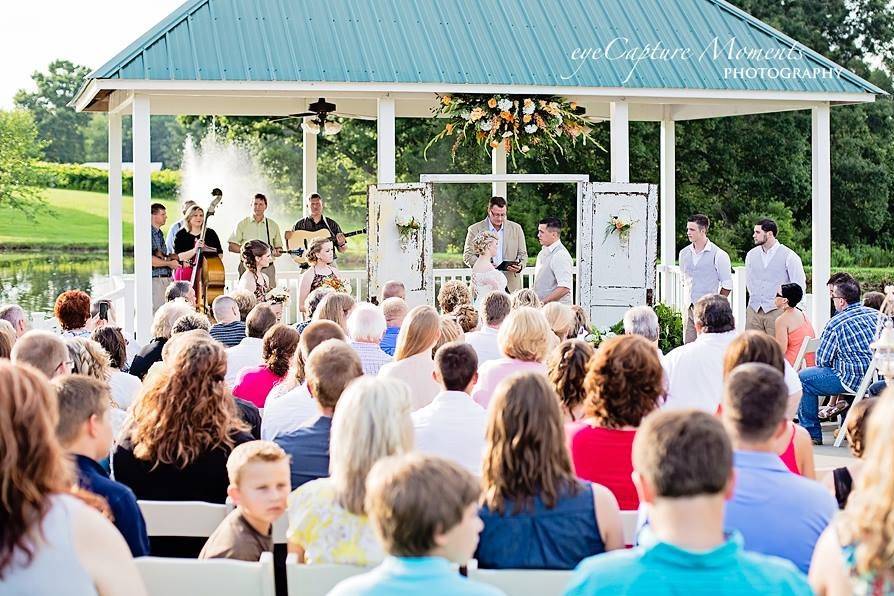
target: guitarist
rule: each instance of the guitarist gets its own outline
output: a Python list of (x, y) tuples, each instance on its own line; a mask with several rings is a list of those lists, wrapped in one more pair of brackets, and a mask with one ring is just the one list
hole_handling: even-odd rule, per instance
[[(274, 258), (282, 254), (283, 245), (279, 225), (273, 220), (264, 216), (269, 202), (264, 194), (259, 193), (254, 196), (252, 216), (247, 217), (239, 222), (235, 230), (228, 240), (228, 251), (241, 255), (244, 244), (253, 240), (259, 240), (265, 243), (271, 250)], [(270, 265), (261, 269), (269, 281), (269, 287), (276, 287), (275, 272), (275, 266), (271, 260)], [(245, 266), (240, 257), (239, 272), (240, 277), (245, 271)]]
[(304, 231), (313, 232), (325, 229), (329, 231), (329, 234), (335, 248), (339, 252), (343, 252), (347, 250), (347, 241), (338, 223), (334, 220), (323, 215), (323, 200), (319, 194), (314, 193), (309, 196), (307, 203), (310, 213), (308, 216), (297, 221), (293, 228), (294, 231)]
[(152, 296), (153, 312), (165, 302), (165, 291), (171, 280), (172, 272), (180, 265), (175, 255), (168, 255), (164, 236), (161, 231), (161, 227), (166, 223), (166, 207), (160, 203), (152, 203), (151, 207), (152, 273)]

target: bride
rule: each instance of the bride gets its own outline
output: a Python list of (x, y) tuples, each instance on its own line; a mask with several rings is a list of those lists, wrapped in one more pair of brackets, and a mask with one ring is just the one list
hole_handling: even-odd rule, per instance
[(472, 243), (472, 249), (478, 257), (472, 268), (471, 287), (477, 308), (488, 293), (495, 291), (506, 291), (507, 281), (505, 275), (495, 267), (492, 261), (497, 252), (498, 246), (498, 238), (492, 231), (482, 231), (474, 239)]

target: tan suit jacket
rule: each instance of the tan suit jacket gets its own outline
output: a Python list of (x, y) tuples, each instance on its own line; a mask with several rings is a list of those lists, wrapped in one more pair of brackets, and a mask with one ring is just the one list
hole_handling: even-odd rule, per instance
[[(504, 224), (502, 260), (515, 260), (520, 262), (522, 268), (526, 267), (528, 257), (524, 233), (522, 228), (518, 223), (506, 220)], [(489, 229), (489, 224), (487, 218), (468, 227), (467, 235), (464, 243), (463, 260), (468, 267), (472, 267), (478, 257), (472, 250), (472, 242), (479, 233)], [(507, 277), (507, 288), (510, 293), (522, 288), (522, 278), (520, 274), (507, 271), (501, 271)]]

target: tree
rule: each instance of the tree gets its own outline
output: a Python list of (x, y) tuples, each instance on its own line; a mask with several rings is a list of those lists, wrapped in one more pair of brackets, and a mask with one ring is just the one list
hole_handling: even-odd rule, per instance
[(66, 60), (57, 60), (50, 63), (46, 72), (34, 71), (32, 78), (38, 88), (36, 92), (21, 90), (14, 97), (16, 106), (29, 110), (32, 114), (42, 139), (46, 142), (46, 157), (49, 161), (73, 163), (83, 161), (84, 137), (82, 128), (89, 123), (91, 115), (87, 113), (79, 113), (66, 105), (73, 99), (86, 76), (90, 71), (87, 67), (74, 64)]
[(40, 186), (43, 181), (38, 169), (38, 162), (42, 156), (42, 144), (38, 139), (38, 131), (31, 114), (23, 110), (0, 111), (0, 206), (11, 207), (30, 213), (43, 203)]

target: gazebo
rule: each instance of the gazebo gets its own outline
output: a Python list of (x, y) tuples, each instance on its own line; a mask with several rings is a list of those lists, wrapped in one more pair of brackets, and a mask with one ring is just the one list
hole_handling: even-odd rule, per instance
[[(395, 118), (431, 116), (437, 93), (560, 95), (576, 102), (592, 117), (610, 121), (611, 182), (629, 182), (628, 122), (660, 121), (660, 259), (665, 266), (675, 262), (675, 121), (808, 109), (812, 112), (812, 207), (813, 323), (821, 329), (829, 315), (823, 285), (830, 272), (830, 107), (872, 101), (882, 90), (723, 0), (510, 0), (378, 1), (190, 0), (90, 75), (71, 104), (78, 110), (109, 113), (109, 275), (122, 275), (121, 172), (121, 116), (133, 115), (135, 310), (135, 327), (139, 341), (146, 341), (151, 320), (150, 260), (150, 114), (193, 114), (281, 116), (303, 110), (320, 96), (336, 102), (341, 111), (377, 120), (377, 182), (383, 184), (395, 182)], [(304, 196), (316, 190), (316, 137), (304, 132)], [(506, 174), (506, 153), (495, 149), (492, 158), (493, 174)], [(495, 182), (495, 192), (505, 192), (505, 182)]]

